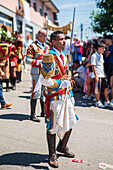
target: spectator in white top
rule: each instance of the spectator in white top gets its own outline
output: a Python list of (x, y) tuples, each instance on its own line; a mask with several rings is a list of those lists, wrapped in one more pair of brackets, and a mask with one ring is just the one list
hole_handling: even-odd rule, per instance
[[(73, 67), (72, 68), (74, 69), (71, 70), (72, 74), (72, 79), (75, 80), (76, 83), (78, 87), (79, 89), (79, 87), (83, 89), (84, 86), (85, 76), (86, 75), (85, 68), (83, 65), (80, 65), (80, 61), (79, 60), (75, 60), (73, 63)], [(75, 71), (73, 70), (76, 69)]]
[[(95, 92), (96, 102), (96, 106), (99, 107), (103, 108), (104, 107), (110, 106), (109, 96), (108, 83), (106, 76), (105, 78), (104, 67), (104, 63), (103, 54), (105, 50), (105, 44), (102, 42), (98, 42), (97, 46), (97, 50), (91, 57), (91, 63), (93, 71), (92, 76), (93, 79), (94, 77), (94, 81), (99, 84), (98, 85), (97, 95)], [(101, 87), (102, 88), (104, 89), (104, 95), (105, 99), (104, 106), (100, 100)]]
[(29, 38), (31, 37), (30, 36), (29, 33), (26, 37), (26, 49), (28, 49), (28, 47), (32, 44), (33, 40)]

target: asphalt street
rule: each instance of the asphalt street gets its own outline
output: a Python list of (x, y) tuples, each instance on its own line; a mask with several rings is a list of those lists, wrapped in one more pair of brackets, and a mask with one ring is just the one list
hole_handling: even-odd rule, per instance
[[(46, 128), (45, 119), (40, 116), (40, 106), (38, 102), (37, 105), (36, 112), (42, 122), (38, 123), (29, 120), (30, 108), (31, 82), (30, 69), (29, 67), (27, 73), (23, 72), (22, 79), (21, 83), (17, 84), (16, 91), (6, 92), (4, 88), (3, 91), (4, 97), (7, 103), (13, 103), (11, 109), (0, 110), (0, 170), (36, 170), (34, 169), (50, 170), (55, 169), (48, 166), (48, 149), (46, 139)], [(76, 163), (71, 161), (74, 159), (64, 157), (63, 155), (58, 153), (59, 166), (58, 170), (66, 170), (64, 169), (73, 170), (99, 170), (99, 164), (102, 163), (113, 165), (113, 109), (106, 108), (104, 109), (97, 108), (91, 100), (86, 100), (82, 99), (82, 94), (75, 94), (76, 104), (76, 113), (79, 118), (73, 129), (68, 145), (71, 151), (75, 153), (75, 158), (86, 161), (83, 163)], [(58, 137), (57, 142), (58, 144)]]

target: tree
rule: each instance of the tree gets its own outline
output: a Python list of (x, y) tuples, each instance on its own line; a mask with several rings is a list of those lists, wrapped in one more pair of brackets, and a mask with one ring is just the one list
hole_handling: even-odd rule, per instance
[(96, 12), (92, 11), (90, 18), (92, 21), (91, 20), (91, 25), (93, 29), (94, 32), (101, 33), (106, 33), (108, 32), (113, 33), (113, 0), (96, 0), (97, 7), (100, 9), (95, 13)]

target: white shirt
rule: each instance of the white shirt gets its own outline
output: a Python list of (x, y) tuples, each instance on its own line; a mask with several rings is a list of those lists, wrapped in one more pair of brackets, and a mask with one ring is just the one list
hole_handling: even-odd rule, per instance
[(86, 71), (85, 73), (85, 69), (82, 65), (75, 71), (79, 73), (79, 77), (85, 81)]
[[(103, 55), (98, 53), (99, 52), (95, 52), (91, 57), (91, 64), (96, 66), (97, 77), (98, 76), (100, 78), (104, 78), (105, 77), (104, 68), (104, 62)], [(92, 78), (95, 78), (95, 76), (93, 72), (92, 74)]]

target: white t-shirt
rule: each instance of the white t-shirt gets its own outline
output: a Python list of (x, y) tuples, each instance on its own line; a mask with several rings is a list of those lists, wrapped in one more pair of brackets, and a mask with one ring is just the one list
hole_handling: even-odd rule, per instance
[(85, 69), (82, 65), (75, 71), (79, 73), (79, 77), (85, 81), (86, 71), (85, 73)]
[[(98, 76), (100, 78), (104, 78), (105, 77), (104, 68), (104, 62), (103, 55), (102, 54), (98, 54), (98, 52), (95, 52), (91, 57), (91, 64), (96, 66), (97, 77)], [(95, 76), (93, 72), (92, 74), (92, 78), (95, 78)]]

